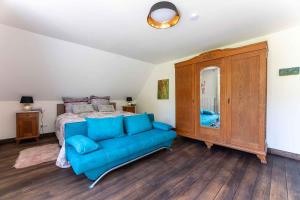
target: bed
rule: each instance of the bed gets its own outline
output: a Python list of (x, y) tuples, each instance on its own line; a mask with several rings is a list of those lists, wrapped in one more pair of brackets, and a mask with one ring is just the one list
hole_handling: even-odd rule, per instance
[[(123, 111), (107, 112), (93, 112), (77, 114), (71, 113), (65, 113), (65, 108), (64, 104), (57, 104), (57, 116), (55, 124), (56, 134), (56, 136), (58, 140), (61, 147), (61, 149), (57, 159), (56, 164), (57, 166), (62, 168), (66, 168), (70, 167), (69, 163), (67, 161), (65, 156), (64, 135), (64, 128), (66, 123), (72, 123), (85, 121), (85, 118), (97, 118), (114, 117), (122, 115), (125, 116), (135, 115), (132, 113)], [(116, 110), (116, 105), (115, 103), (111, 103), (109, 104), (113, 105)]]

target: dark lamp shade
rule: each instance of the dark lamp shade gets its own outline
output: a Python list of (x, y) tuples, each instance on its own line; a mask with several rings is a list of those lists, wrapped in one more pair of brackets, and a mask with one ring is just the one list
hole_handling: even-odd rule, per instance
[(20, 103), (27, 104), (32, 104), (33, 102), (33, 97), (29, 96), (22, 96), (20, 102)]
[(131, 102), (133, 100), (132, 97), (127, 97), (126, 100), (127, 102)]

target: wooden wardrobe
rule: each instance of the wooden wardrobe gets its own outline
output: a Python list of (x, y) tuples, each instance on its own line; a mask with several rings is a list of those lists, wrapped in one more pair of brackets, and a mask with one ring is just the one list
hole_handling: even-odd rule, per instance
[(262, 163), (266, 163), (266, 151), (267, 147), (265, 138), (266, 104), (267, 59), (267, 42), (259, 43), (242, 47), (229, 49), (215, 50), (201, 54), (189, 60), (175, 64), (176, 96), (176, 130), (179, 135), (199, 140), (204, 141), (208, 148), (215, 144), (224, 146), (256, 154)]

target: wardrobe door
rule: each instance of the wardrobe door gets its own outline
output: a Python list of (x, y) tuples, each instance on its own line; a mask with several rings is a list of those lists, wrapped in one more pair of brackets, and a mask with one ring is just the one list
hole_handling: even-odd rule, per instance
[(227, 86), (228, 98), (228, 108), (227, 115), (228, 123), (227, 142), (231, 145), (250, 151), (263, 152), (265, 151), (265, 115), (266, 93), (266, 50), (261, 50), (259, 51), (255, 51), (238, 55), (228, 58), (228, 68), (229, 70), (227, 78), (228, 88)]
[(176, 66), (175, 71), (175, 84), (176, 90), (175, 88), (176, 96), (176, 132), (180, 135), (192, 138), (195, 138), (194, 125), (194, 65), (187, 65), (185, 66)]
[(210, 148), (213, 143), (222, 144), (224, 143), (224, 138), (226, 127), (225, 119), (226, 117), (225, 113), (226, 105), (225, 107), (226, 100), (225, 96), (226, 82), (225, 73), (226, 75), (223, 59), (219, 59), (215, 60), (199, 63), (197, 66), (195, 75), (196, 85), (196, 115), (195, 119), (196, 119), (195, 125), (197, 138), (204, 141), (209, 148)]

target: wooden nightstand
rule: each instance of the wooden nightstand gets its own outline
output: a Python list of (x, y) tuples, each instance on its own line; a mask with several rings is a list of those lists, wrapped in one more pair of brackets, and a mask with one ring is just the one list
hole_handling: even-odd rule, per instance
[(123, 111), (134, 113), (136, 113), (136, 106), (123, 106)]
[(39, 112), (37, 111), (29, 111), (27, 112), (23, 111), (25, 112), (20, 112), (16, 113), (16, 141), (18, 145), (21, 140), (26, 139), (35, 138), (38, 142), (39, 136)]

